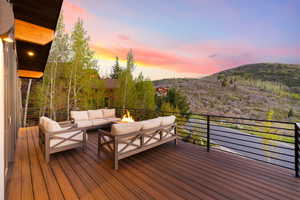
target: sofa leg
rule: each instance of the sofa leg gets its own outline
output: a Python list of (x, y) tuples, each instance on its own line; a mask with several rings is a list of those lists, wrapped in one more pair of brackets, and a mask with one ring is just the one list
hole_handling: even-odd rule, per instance
[(115, 159), (114, 162), (114, 169), (117, 170), (118, 170), (118, 159)]
[(45, 156), (46, 163), (49, 163), (50, 159), (50, 154), (46, 153)]
[(83, 143), (82, 148), (83, 152), (86, 152), (87, 141), (86, 137), (87, 133), (85, 129), (83, 132)]
[(100, 155), (101, 149), (101, 143), (102, 143), (101, 139), (101, 135), (99, 133), (98, 136), (98, 157)]
[(174, 141), (174, 144), (177, 145), (178, 144), (178, 140), (177, 137)]

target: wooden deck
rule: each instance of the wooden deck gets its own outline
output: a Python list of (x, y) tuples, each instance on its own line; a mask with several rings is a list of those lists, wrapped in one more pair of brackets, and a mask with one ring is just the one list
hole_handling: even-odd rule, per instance
[(300, 179), (293, 178), (293, 171), (283, 169), (259, 162), (246, 159), (234, 155), (213, 150), (208, 153), (202, 148), (194, 145), (181, 142), (175, 147), (173, 142), (164, 145), (121, 161), (119, 171), (113, 170), (112, 163), (103, 154), (101, 159), (96, 156), (97, 142), (96, 133), (90, 133), (87, 152), (83, 152), (79, 149), (53, 155), (49, 164), (45, 163), (43, 155), (38, 144), (37, 127), (20, 129), (13, 172), (7, 188), (7, 200), (27, 200), (36, 199), (40, 200), (55, 199), (105, 199), (126, 199), (130, 200), (137, 199), (203, 199), (207, 200), (214, 199), (229, 199), (233, 200), (260, 199), (266, 200), (271, 199), (285, 200), (289, 199), (300, 200)]

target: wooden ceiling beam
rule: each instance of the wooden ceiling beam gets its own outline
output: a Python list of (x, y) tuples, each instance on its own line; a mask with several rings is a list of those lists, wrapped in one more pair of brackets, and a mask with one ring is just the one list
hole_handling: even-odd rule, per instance
[(26, 70), (17, 70), (18, 76), (24, 78), (32, 78), (37, 79), (42, 77), (43, 76), (43, 72), (36, 71)]
[(54, 30), (50, 29), (27, 22), (22, 20), (16, 19), (15, 22), (15, 38), (18, 40), (29, 42), (41, 45), (45, 45), (52, 41), (54, 37)]

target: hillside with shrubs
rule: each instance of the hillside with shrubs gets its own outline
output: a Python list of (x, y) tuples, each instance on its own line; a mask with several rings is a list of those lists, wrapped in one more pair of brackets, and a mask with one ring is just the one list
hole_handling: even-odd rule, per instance
[(205, 113), (210, 114), (261, 119), (266, 119), (269, 112), (274, 113), (272, 119), (288, 121), (300, 121), (300, 65), (294, 65), (271, 63), (261, 63), (242, 66), (199, 79), (166, 79), (153, 82), (156, 87), (175, 87), (187, 96), (191, 111), (195, 113)]

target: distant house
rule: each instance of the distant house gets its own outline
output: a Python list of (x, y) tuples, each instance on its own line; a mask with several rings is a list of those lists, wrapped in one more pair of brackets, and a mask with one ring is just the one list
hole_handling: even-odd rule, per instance
[(104, 101), (105, 107), (109, 107), (113, 105), (114, 99), (114, 91), (119, 88), (119, 83), (117, 79), (106, 79), (102, 80), (104, 81), (104, 86), (105, 90), (104, 95)]
[(158, 87), (157, 89), (156, 87), (156, 92), (157, 96), (166, 96), (168, 93), (169, 88), (165, 87)]

